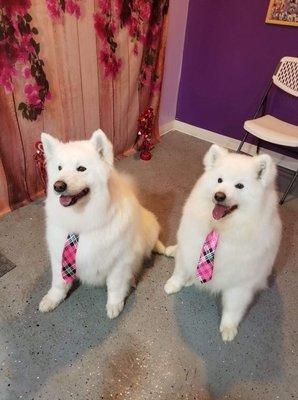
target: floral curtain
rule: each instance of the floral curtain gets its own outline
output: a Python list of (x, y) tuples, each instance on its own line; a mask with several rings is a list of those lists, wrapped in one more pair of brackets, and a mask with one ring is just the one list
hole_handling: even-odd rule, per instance
[(9, 0), (0, 0), (0, 214), (33, 200), (43, 192), (33, 156), (35, 143), (43, 130), (63, 140), (89, 138), (92, 132), (100, 126), (114, 143), (115, 155), (125, 154), (133, 149), (137, 136), (139, 114), (150, 106), (154, 109), (155, 123), (153, 142), (157, 141), (159, 136), (157, 124), (167, 25), (168, 0)]

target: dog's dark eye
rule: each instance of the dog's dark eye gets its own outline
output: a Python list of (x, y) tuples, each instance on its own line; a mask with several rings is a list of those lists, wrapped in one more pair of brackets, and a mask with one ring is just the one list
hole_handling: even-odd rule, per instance
[(87, 169), (83, 166), (79, 166), (77, 169), (77, 171), (82, 172), (83, 172)]
[(222, 183), (223, 182), (222, 178), (218, 178), (218, 183)]
[(234, 186), (238, 189), (243, 189), (244, 187), (245, 186), (241, 183), (239, 183)]
[(60, 164), (58, 167), (59, 172), (60, 171), (62, 170), (62, 166)]

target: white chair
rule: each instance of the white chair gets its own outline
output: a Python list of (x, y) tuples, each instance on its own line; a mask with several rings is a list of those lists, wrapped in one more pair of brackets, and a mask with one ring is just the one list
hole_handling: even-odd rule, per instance
[[(268, 96), (273, 84), (282, 90), (298, 98), (298, 57), (283, 57), (277, 67), (275, 72), (262, 98), (259, 106), (252, 120), (249, 120), (244, 123), (245, 134), (236, 152), (240, 152), (242, 147), (250, 133), (258, 138), (257, 153), (259, 152), (260, 144), (261, 140), (273, 143), (278, 145), (282, 145), (292, 147), (298, 147), (298, 126), (287, 123), (270, 115), (263, 115)], [(295, 181), (298, 173), (298, 169), (293, 175), (293, 177), (281, 199), (279, 204), (283, 204)]]

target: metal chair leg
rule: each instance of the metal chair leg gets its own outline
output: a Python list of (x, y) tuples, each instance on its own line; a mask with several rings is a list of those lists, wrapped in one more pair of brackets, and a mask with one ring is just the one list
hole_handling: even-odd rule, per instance
[(260, 151), (261, 143), (261, 139), (258, 138), (257, 141), (257, 145), (256, 154), (258, 155)]
[(237, 152), (238, 153), (240, 152), (242, 147), (246, 140), (248, 135), (248, 131), (247, 133), (246, 131), (243, 137), (241, 142), (238, 147)]
[[(267, 98), (273, 84), (273, 83), (272, 79), (271, 79), (263, 95), (256, 111), (253, 117), (253, 119), (256, 119), (260, 114), (261, 112), (261, 115), (264, 115), (264, 112), (266, 105)], [(246, 141), (248, 134), (248, 132), (246, 131), (241, 142), (238, 147), (238, 148), (236, 152), (239, 153), (241, 150), (245, 141)]]
[(298, 168), (297, 170), (288, 186), (279, 203), (281, 205), (283, 204), (286, 198), (290, 191), (293, 186), (298, 174)]

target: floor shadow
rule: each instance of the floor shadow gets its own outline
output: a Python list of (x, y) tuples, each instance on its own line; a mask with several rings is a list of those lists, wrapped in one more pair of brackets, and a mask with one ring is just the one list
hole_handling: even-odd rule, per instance
[(5, 344), (5, 360), (2, 364), (1, 374), (6, 371), (5, 377), (6, 393), (0, 393), (0, 400), (35, 399), (35, 395), (52, 375), (57, 373), (65, 367), (83, 358), (85, 353), (91, 349), (99, 346), (111, 333), (117, 326), (123, 315), (129, 312), (134, 300), (133, 292), (128, 298), (124, 310), (116, 320), (109, 320), (105, 312), (106, 298), (106, 289), (80, 285), (71, 294), (57, 309), (50, 313), (43, 314), (38, 311), (38, 304), (50, 284), (50, 276), (47, 272), (38, 283), (36, 287), (32, 288), (32, 295), (23, 313), (14, 319), (2, 324), (0, 328), (0, 335)]
[(192, 287), (185, 289), (178, 294), (175, 300), (175, 314), (183, 339), (196, 353), (205, 362), (207, 375), (207, 384), (206, 389), (214, 399), (228, 394), (232, 385), (243, 382), (247, 385), (255, 381), (268, 383), (274, 379), (280, 379), (283, 373), (282, 332), (282, 302), (275, 282), (273, 282), (271, 288), (261, 293), (255, 303), (250, 309), (240, 326), (239, 332), (232, 343), (223, 343), (219, 331), (219, 326), (221, 309), (218, 300), (211, 296)]

